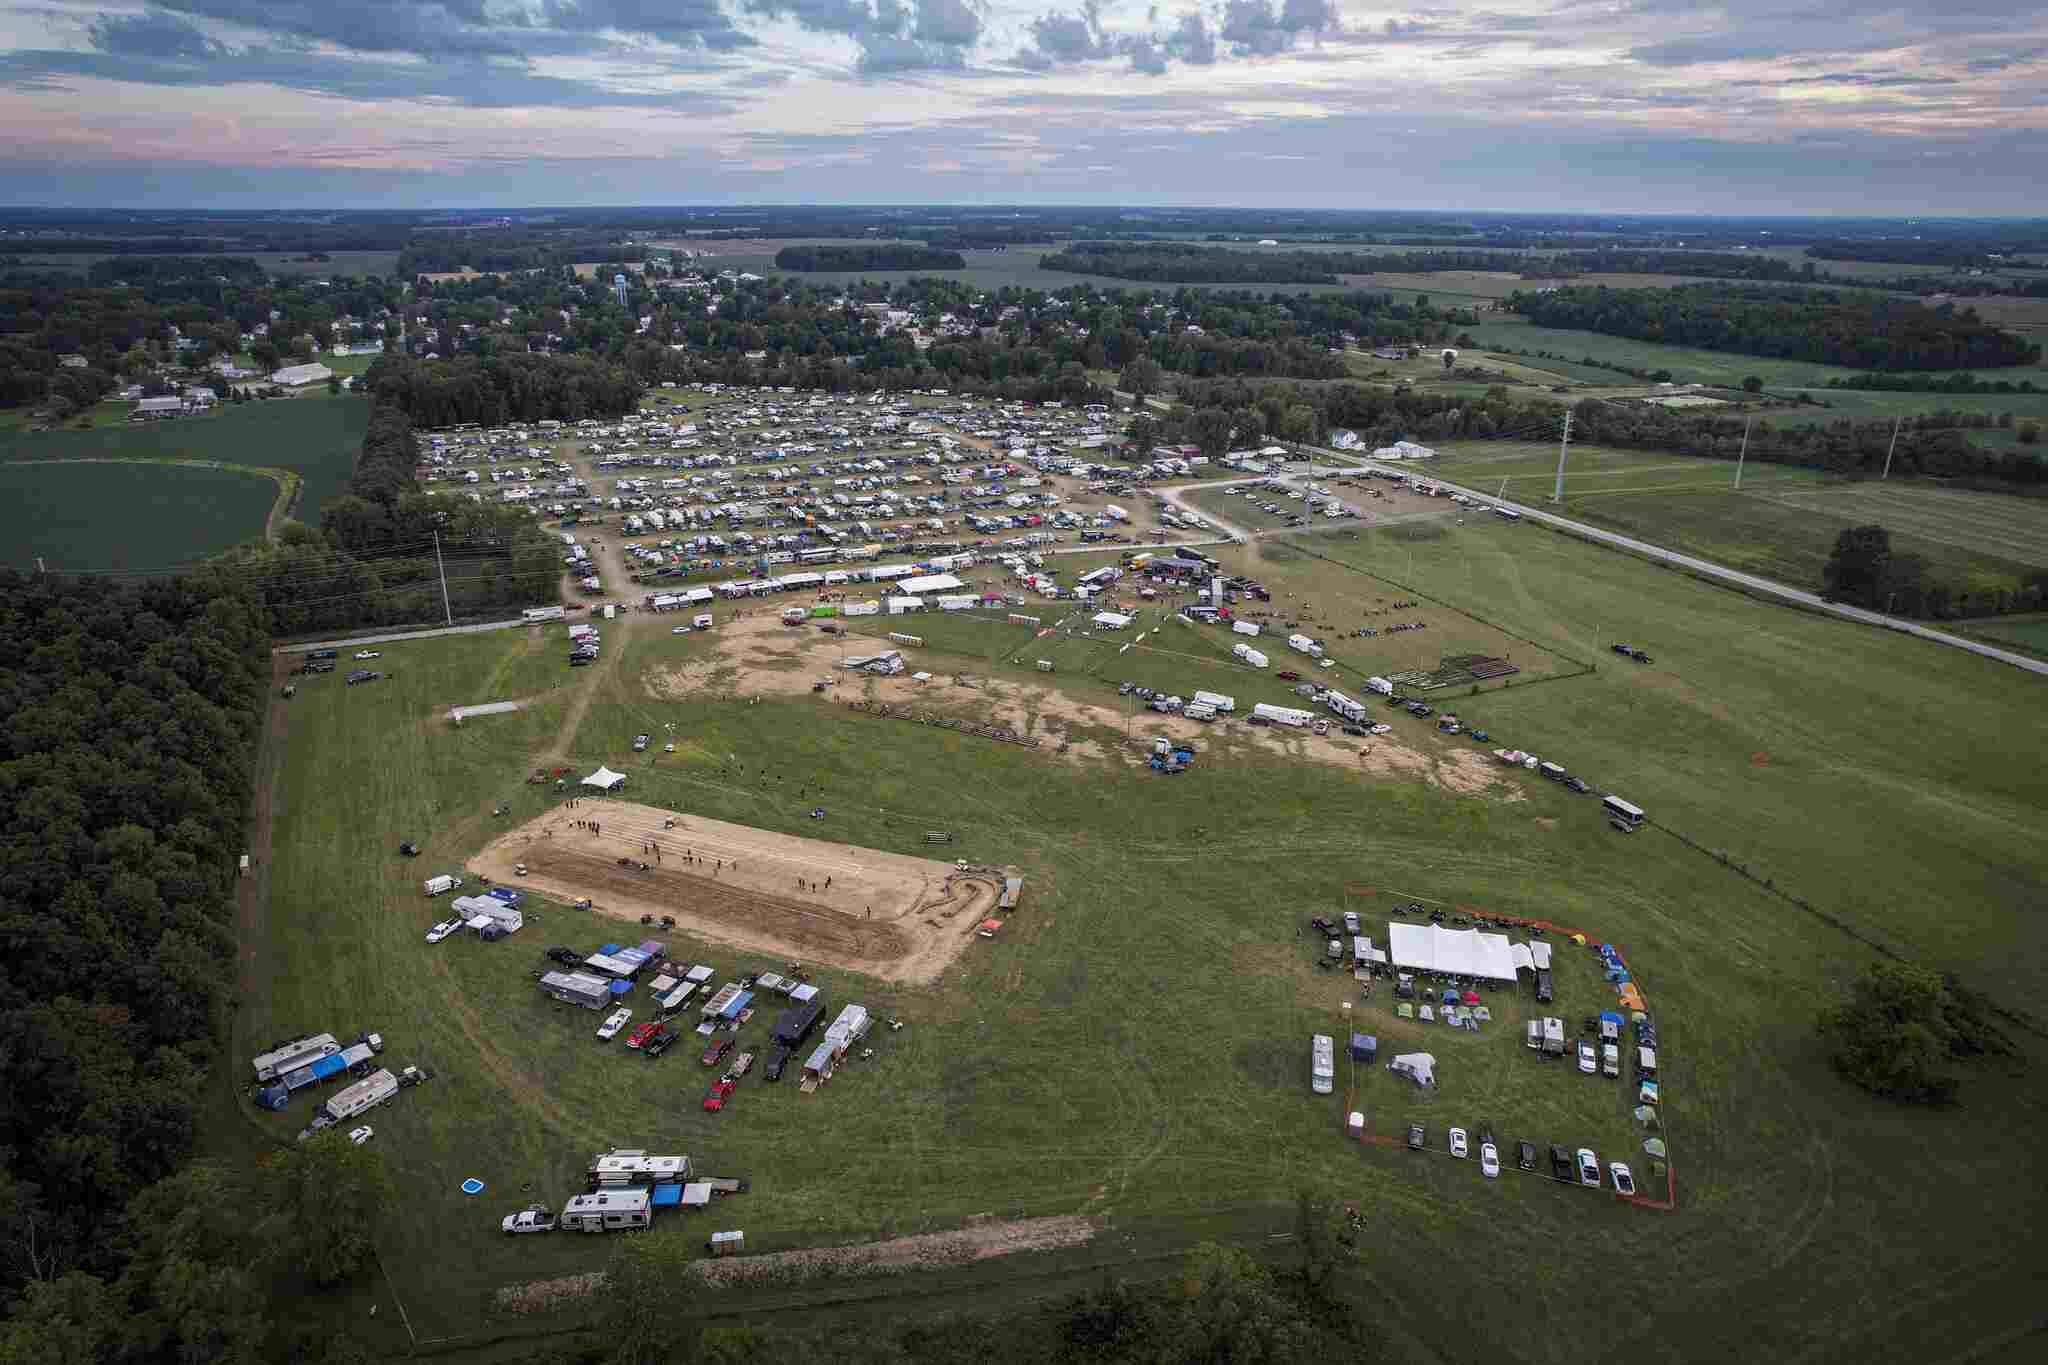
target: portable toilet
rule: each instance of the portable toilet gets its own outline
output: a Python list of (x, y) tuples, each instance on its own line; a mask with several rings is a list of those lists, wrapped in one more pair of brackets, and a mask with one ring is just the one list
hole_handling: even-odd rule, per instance
[(713, 1256), (739, 1255), (744, 1250), (744, 1232), (737, 1230), (713, 1233), (706, 1245)]

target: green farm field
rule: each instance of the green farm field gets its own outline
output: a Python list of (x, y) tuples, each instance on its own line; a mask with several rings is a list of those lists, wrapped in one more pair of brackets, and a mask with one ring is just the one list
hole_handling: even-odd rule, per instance
[[(1753, 463), (1744, 468), (1742, 489), (1733, 490), (1734, 462), (1576, 445), (1568, 458), (1562, 513), (1797, 586), (1816, 587), (1839, 530), (1875, 522), (1891, 529), (1895, 551), (1923, 556), (1930, 565), (1979, 590), (2012, 587), (2048, 565), (2048, 500), (1947, 488), (1931, 482), (1836, 480), (1809, 469)], [(1555, 481), (1556, 448), (1525, 444), (1446, 444), (1431, 469), (1455, 483), (1546, 506)]]
[(31, 572), (40, 558), (52, 572), (166, 572), (261, 534), (279, 488), (270, 478), (238, 471), (150, 464), (67, 464), (0, 464), (0, 504), (8, 509), (0, 519), (0, 564)]
[[(178, 525), (143, 527), (160, 513), (102, 493), (142, 465), (127, 462), (217, 461), (223, 464), (291, 470), (304, 480), (295, 518), (316, 525), (321, 503), (346, 490), (369, 411), (363, 401), (321, 393), (227, 408), (206, 416), (139, 425), (127, 423), (86, 432), (0, 432), (0, 471), (25, 462), (45, 476), (32, 480), (40, 486), (63, 491), (64, 502), (46, 502), (33, 512), (16, 500), (0, 516), (0, 536), (16, 542), (31, 534), (53, 549), (55, 560), (80, 569), (115, 567), (108, 556), (140, 528), (142, 543), (187, 546), (186, 552), (173, 559), (150, 557), (128, 561), (154, 567), (186, 563), (262, 534), (277, 487), (268, 480), (237, 474), (234, 478), (270, 490), (259, 506), (242, 499), (199, 518), (178, 518)], [(150, 471), (150, 488), (160, 495), (198, 504), (203, 494), (177, 495), (178, 481), (214, 472), (162, 464)], [(78, 468), (59, 479), (47, 477), (56, 464), (42, 462), (77, 462)], [(221, 483), (199, 479), (193, 489), (218, 489)]]
[[(712, 1227), (744, 1227), (753, 1252), (959, 1226), (976, 1215), (1092, 1214), (1106, 1229), (1087, 1249), (820, 1293), (795, 1284), (720, 1293), (716, 1311), (745, 1320), (825, 1297), (828, 1311), (905, 1317), (1064, 1291), (1109, 1265), (1166, 1274), (1153, 1258), (1207, 1237), (1258, 1245), (1287, 1227), (1297, 1189), (1358, 1202), (1368, 1213), (1364, 1263), (1349, 1286), (1391, 1337), (1512, 1361), (1729, 1357), (1765, 1333), (1790, 1360), (1918, 1361), (1990, 1349), (2027, 1329), (2035, 1304), (2024, 1246), (2038, 1215), (2043, 1043), (2022, 1032), (2031, 1072), (1973, 1072), (1958, 1110), (1908, 1113), (1845, 1088), (1815, 1054), (1813, 1010), (1881, 944), (1946, 968), (2029, 1015), (2048, 984), (2040, 823), (2038, 679), (1963, 653), (1772, 607), (1538, 529), (1487, 522), (1260, 542), (1223, 553), (1310, 619), (1350, 621), (1398, 594), (1435, 620), (1468, 612), (1555, 658), (1600, 659), (1610, 638), (1637, 639), (1659, 659), (1458, 697), (1461, 715), (1643, 804), (1656, 820), (1811, 902), (1810, 914), (1658, 829), (1614, 835), (1592, 802), (1515, 770), (1488, 791), (1461, 795), (1428, 775), (1467, 743), (1389, 711), (1419, 769), (1380, 778), (1232, 725), (1207, 729), (1194, 771), (1164, 779), (1117, 758), (1112, 729), (1065, 756), (852, 712), (812, 696), (739, 697), (753, 652), (648, 626), (607, 634), (607, 669), (564, 670), (558, 628), (388, 644), (389, 682), (347, 690), (329, 675), (275, 706), (257, 801), (275, 823), (251, 888), (241, 1004), (206, 1129), (210, 1148), (255, 1159), (305, 1118), (255, 1112), (239, 1092), (248, 1054), (298, 1029), (381, 1030), (389, 1061), (436, 1071), (373, 1120), (401, 1193), (382, 1247), (390, 1284), (304, 1306), (402, 1352), (409, 1329), (442, 1349), (604, 1321), (596, 1305), (529, 1320), (493, 1308), (496, 1288), (603, 1268), (605, 1239), (500, 1237), (503, 1212), (571, 1193), (590, 1154), (614, 1144), (687, 1152), (701, 1171), (748, 1176), (753, 1190), (710, 1215), (643, 1235), (686, 1259)], [(923, 856), (925, 829), (958, 833), (945, 855), (1020, 866), (1026, 893), (1001, 937), (973, 943), (932, 987), (890, 987), (812, 963), (829, 997), (907, 1021), (814, 1097), (749, 1076), (723, 1115), (698, 1109), (705, 1072), (686, 1043), (656, 1062), (593, 1039), (598, 1016), (543, 1001), (527, 976), (546, 944), (593, 945), (646, 932), (530, 900), (528, 928), (504, 944), (420, 942), (437, 909), (418, 885), (556, 800), (520, 779), (550, 752), (578, 773), (609, 761), (641, 802), (785, 832)], [(1623, 945), (1658, 1019), (1678, 1211), (1658, 1212), (1513, 1171), (1494, 1182), (1439, 1154), (1451, 1123), (1648, 1161), (1620, 1084), (1535, 1060), (1519, 1043), (1526, 990), (1487, 995), (1500, 1018), (1479, 1035), (1395, 1020), (1388, 999), (1314, 967), (1306, 917), (1358, 909), (1377, 939), (1396, 900), (1548, 917)], [(913, 665), (939, 675), (928, 706), (975, 715), (991, 695), (947, 683), (954, 672), (992, 679), (1010, 721), (1036, 688), (1102, 702), (1121, 671), (1252, 694), (1219, 632), (1180, 627), (1121, 656), (1121, 637), (1044, 636), (1001, 621), (925, 616)], [(1310, 1095), (1306, 1035), (1341, 1030), (1344, 1000), (1384, 1053), (1426, 1045), (1441, 1068), (1435, 1093), (1340, 1062), (1337, 1096)], [(1558, 1010), (1570, 1023), (1610, 1002), (1587, 955), (1560, 945)], [(1347, 1104), (1383, 1139), (1426, 1122), (1432, 1153), (1348, 1144), (1337, 1133)], [(665, 932), (671, 950), (735, 975), (763, 957)], [(449, 729), (445, 704), (510, 696), (529, 709)], [(681, 700), (657, 699), (650, 675), (694, 663), (714, 680)], [(1590, 1311), (1586, 1285), (1627, 1285), (1628, 1313)], [(1362, 639), (1347, 645), (1344, 672), (1399, 662)], [(638, 731), (674, 738), (677, 754), (629, 752)], [(739, 1039), (758, 1052), (767, 1022), (757, 1017)]]

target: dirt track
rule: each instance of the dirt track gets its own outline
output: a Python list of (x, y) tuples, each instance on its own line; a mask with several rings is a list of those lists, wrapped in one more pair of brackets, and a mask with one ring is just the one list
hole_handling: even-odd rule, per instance
[[(638, 925), (642, 916), (673, 917), (679, 926), (709, 939), (783, 958), (841, 967), (886, 980), (919, 983), (931, 981), (973, 940), (973, 928), (993, 905), (998, 892), (992, 879), (960, 877), (953, 865), (876, 850), (791, 836), (610, 799), (579, 799), (496, 839), (468, 863), (471, 869), (512, 885), (525, 885), (565, 901), (588, 896), (599, 914)], [(618, 864), (621, 858), (652, 864), (647, 872)], [(591, 833), (576, 822), (594, 822), (602, 833)], [(528, 867), (524, 878), (513, 872), (517, 862)]]

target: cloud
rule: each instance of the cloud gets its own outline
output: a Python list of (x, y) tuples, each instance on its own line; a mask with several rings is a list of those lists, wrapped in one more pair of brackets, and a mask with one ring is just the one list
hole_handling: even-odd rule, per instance
[(957, 70), (965, 67), (968, 53), (980, 40), (983, 29), (983, 14), (967, 0), (742, 0), (747, 13), (773, 19), (787, 18), (809, 31), (851, 37), (861, 50), (856, 68), (864, 75), (878, 75), (924, 70)]
[(88, 34), (95, 47), (106, 53), (127, 57), (158, 58), (172, 60), (203, 60), (221, 56), (225, 49), (192, 24), (172, 14), (153, 9), (138, 15), (101, 15), (86, 26)]

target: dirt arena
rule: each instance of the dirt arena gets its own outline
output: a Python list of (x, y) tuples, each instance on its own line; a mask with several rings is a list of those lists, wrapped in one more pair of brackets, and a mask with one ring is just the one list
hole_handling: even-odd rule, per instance
[[(613, 799), (580, 798), (496, 839), (468, 863), (469, 870), (566, 901), (589, 897), (595, 913), (639, 925), (642, 916), (673, 917), (677, 925), (701, 937), (783, 960), (843, 968), (893, 982), (930, 983), (973, 940), (974, 926), (993, 908), (999, 889), (991, 877), (962, 875), (949, 863), (788, 835)], [(651, 865), (647, 871), (619, 864), (620, 858)], [(514, 873), (516, 863), (526, 864), (527, 876)]]

